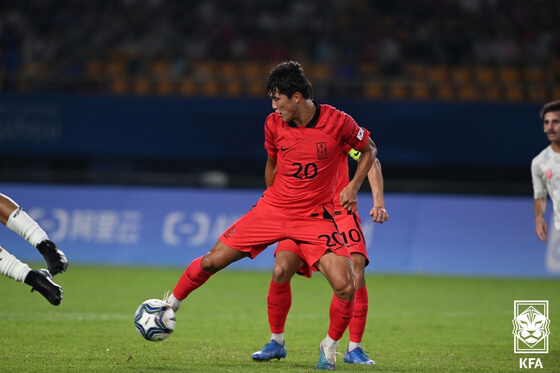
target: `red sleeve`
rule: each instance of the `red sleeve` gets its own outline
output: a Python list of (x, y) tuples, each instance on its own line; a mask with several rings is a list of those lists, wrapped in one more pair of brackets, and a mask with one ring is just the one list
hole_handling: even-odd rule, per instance
[(360, 127), (350, 115), (346, 115), (346, 119), (343, 126), (342, 140), (343, 144), (347, 145), (356, 150), (362, 149), (366, 144), (370, 135), (370, 133), (366, 128)]
[(276, 144), (276, 137), (275, 122), (272, 113), (265, 119), (265, 142), (264, 146), (267, 153), (269, 157), (276, 159), (278, 150)]

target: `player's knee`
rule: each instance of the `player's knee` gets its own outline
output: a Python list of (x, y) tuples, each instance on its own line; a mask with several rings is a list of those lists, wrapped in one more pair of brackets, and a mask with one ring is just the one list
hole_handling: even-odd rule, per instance
[(355, 295), (355, 292), (356, 288), (353, 279), (345, 282), (341, 282), (338, 286), (333, 287), (334, 292), (337, 297), (344, 300), (349, 301), (353, 299)]
[(289, 282), (293, 276), (297, 272), (297, 268), (293, 268), (286, 263), (275, 263), (273, 270), (272, 276), (272, 280), (276, 283), (282, 283)]
[(207, 272), (214, 273), (215, 273), (219, 270), (215, 264), (214, 261), (214, 257), (210, 255), (205, 255), (207, 256), (204, 256), (201, 262), (201, 269)]
[(355, 285), (356, 289), (359, 289), (365, 286), (365, 275), (363, 269), (362, 271), (358, 270), (356, 270), (354, 271)]

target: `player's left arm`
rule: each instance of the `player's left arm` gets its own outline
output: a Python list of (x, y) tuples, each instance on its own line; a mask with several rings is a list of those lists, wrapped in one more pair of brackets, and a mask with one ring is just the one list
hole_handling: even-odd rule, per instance
[(359, 150), (362, 154), (354, 175), (352, 179), (346, 187), (341, 192), (339, 196), (342, 207), (349, 211), (354, 211), (357, 207), (357, 194), (364, 180), (368, 174), (376, 158), (377, 152), (377, 148), (372, 139), (369, 136), (363, 147), (355, 150)]
[(385, 208), (384, 195), (384, 184), (381, 166), (381, 164), (378, 158), (375, 158), (373, 165), (368, 173), (368, 179), (371, 190), (374, 204), (369, 214), (372, 218), (374, 222), (379, 223), (383, 223), (389, 219), (389, 214)]

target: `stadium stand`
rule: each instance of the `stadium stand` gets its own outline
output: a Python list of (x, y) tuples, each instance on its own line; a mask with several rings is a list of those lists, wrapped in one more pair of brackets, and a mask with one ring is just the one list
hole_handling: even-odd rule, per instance
[(282, 13), (277, 12), (279, 4), (270, 0), (234, 2), (202, 1), (109, 1), (31, 0), (23, 2), (1, 2), (0, 7), (0, 91), (22, 92), (61, 91), (107, 93), (123, 95), (204, 95), (247, 96), (262, 95), (262, 82), (270, 66), (281, 60), (294, 59), (303, 63), (310, 78), (318, 87), (317, 94), (331, 97), (350, 95), (375, 99), (379, 97), (414, 100), (542, 101), (544, 97), (554, 97), (560, 77), (560, 1), (521, 0), (472, 1), (450, 0), (437, 2), (410, 0), (405, 7), (393, 2), (290, 0), (281, 3)]

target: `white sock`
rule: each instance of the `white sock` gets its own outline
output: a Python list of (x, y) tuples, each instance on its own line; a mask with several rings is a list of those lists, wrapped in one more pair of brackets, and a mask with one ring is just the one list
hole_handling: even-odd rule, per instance
[(330, 336), (326, 335), (328, 336), (321, 342), (323, 346), (323, 350), (326, 358), (329, 363), (334, 364), (336, 363), (336, 350), (338, 345), (338, 341), (333, 340)]
[(355, 342), (349, 341), (348, 350), (349, 351), (351, 351), (358, 347), (361, 348), (361, 342)]
[(43, 241), (49, 239), (46, 233), (20, 206), (17, 209), (13, 211), (9, 218), (7, 222), (6, 227), (13, 231), (29, 242), (32, 246), (37, 247), (37, 245)]
[(326, 335), (328, 336), (323, 340), (323, 346), (328, 349), (332, 349), (336, 350), (336, 349), (338, 345), (338, 341), (333, 340), (330, 336)]
[(271, 340), (274, 340), (281, 345), (284, 345), (284, 335), (283, 333), (277, 334), (272, 333), (271, 336)]
[(171, 292), (171, 294), (167, 296), (164, 300), (166, 302), (170, 305), (173, 310), (173, 311), (177, 312), (180, 307), (182, 300), (178, 300)]
[(31, 269), (27, 264), (23, 263), (4, 249), (0, 247), (0, 273), (4, 275), (12, 278), (17, 281), (22, 282), (24, 281)]

